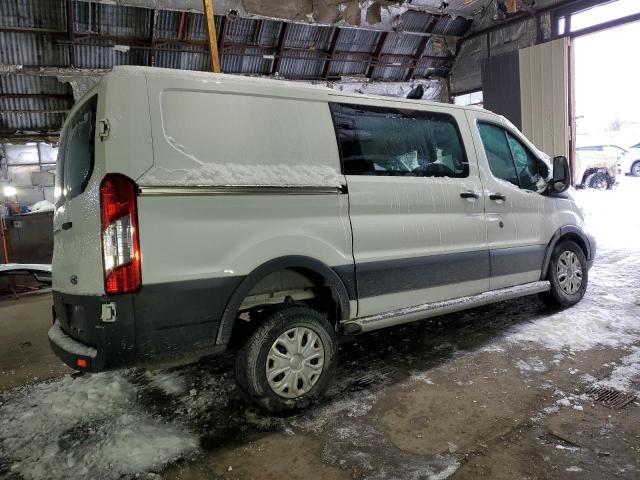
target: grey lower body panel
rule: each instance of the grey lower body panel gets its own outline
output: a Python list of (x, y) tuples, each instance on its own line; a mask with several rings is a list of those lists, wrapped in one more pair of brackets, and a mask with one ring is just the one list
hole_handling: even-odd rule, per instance
[(478, 280), (490, 277), (490, 255), (488, 250), (478, 250), (476, 251), (464, 252), (370, 262), (356, 264), (356, 273), (358, 297), (365, 298), (388, 294), (422, 289), (463, 282)]
[[(50, 341), (53, 350), (63, 361), (73, 368), (77, 368), (75, 359), (82, 348), (95, 350), (96, 354), (87, 359), (87, 370), (96, 372), (100, 371), (197, 359), (201, 357), (223, 351), (225, 346), (215, 344), (223, 310), (230, 296), (242, 277), (229, 278), (198, 281), (190, 281), (144, 286), (136, 293), (108, 296), (76, 295), (53, 291), (55, 332), (60, 334), (55, 339), (67, 337), (67, 341)], [(101, 321), (103, 304), (113, 305), (116, 313), (115, 321)]]
[(472, 296), (425, 304), (347, 321), (342, 323), (344, 331), (348, 333), (360, 333), (429, 318), (511, 299), (543, 292), (549, 291), (551, 284), (547, 281), (539, 281), (522, 285), (486, 292)]

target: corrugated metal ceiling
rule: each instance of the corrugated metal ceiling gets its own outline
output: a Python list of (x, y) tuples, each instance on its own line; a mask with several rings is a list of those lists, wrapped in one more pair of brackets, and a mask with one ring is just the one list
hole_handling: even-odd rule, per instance
[[(433, 48), (436, 38), (424, 38), (431, 34), (461, 36), (470, 26), (468, 19), (421, 11), (407, 10), (399, 17), (397, 31), (393, 32), (286, 22), (262, 19), (216, 17), (221, 64), (224, 72), (257, 75), (277, 75), (284, 78), (304, 80), (335, 79), (344, 76), (365, 75), (376, 81), (407, 81), (433, 74), (446, 74), (454, 55), (446, 48)], [(68, 31), (66, 0), (0, 1), (0, 64), (36, 67), (74, 67), (80, 69), (109, 69), (116, 65), (154, 65), (159, 67), (207, 71), (210, 65), (203, 14), (151, 9), (72, 0), (72, 32)], [(12, 75), (0, 76), (0, 133), (23, 130), (54, 131), (59, 129), (64, 117), (63, 111), (70, 107), (70, 88), (51, 77)], [(24, 93), (33, 93), (31, 97), (13, 98)], [(446, 44), (440, 39), (438, 46)], [(55, 98), (46, 95), (61, 95)]]

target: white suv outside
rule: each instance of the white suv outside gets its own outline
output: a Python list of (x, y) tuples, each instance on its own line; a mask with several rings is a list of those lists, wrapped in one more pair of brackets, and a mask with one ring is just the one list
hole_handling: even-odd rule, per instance
[(637, 177), (640, 176), (640, 143), (633, 145), (627, 149), (624, 149), (624, 154), (621, 156), (620, 163), (621, 170), (623, 174)]
[(121, 67), (114, 70), (72, 108), (63, 131), (56, 179), (61, 193), (54, 215), (53, 323), (48, 336), (54, 352), (73, 369), (92, 371), (190, 361), (228, 350), (236, 352), (236, 380), (247, 395), (266, 410), (280, 414), (304, 408), (326, 391), (336, 368), (338, 335), (352, 335), (535, 293), (554, 306), (571, 306), (583, 298), (596, 248), (594, 239), (585, 232), (583, 214), (569, 192), (570, 177), (567, 158), (557, 156), (551, 163), (506, 119), (484, 110), (437, 103), (351, 94), (284, 81), (138, 67)]

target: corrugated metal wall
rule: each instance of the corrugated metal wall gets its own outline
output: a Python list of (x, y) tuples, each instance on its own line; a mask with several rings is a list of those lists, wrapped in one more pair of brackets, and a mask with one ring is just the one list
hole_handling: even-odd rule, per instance
[(569, 77), (568, 52), (568, 39), (565, 38), (524, 49), (519, 51), (522, 122), (522, 132), (540, 149), (551, 156), (562, 155), (569, 157), (569, 128), (568, 99)]

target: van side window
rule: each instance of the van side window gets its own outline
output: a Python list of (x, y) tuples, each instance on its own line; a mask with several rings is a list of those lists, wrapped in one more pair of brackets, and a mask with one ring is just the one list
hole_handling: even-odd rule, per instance
[(519, 183), (517, 174), (511, 153), (511, 149), (507, 140), (506, 133), (503, 129), (491, 124), (483, 123), (479, 123), (478, 126), (491, 172), (495, 177), (509, 182), (519, 187)]
[(65, 128), (59, 155), (61, 177), (60, 181), (63, 195), (70, 199), (83, 192), (93, 171), (95, 151), (94, 138), (95, 140), (96, 117), (97, 95), (85, 102), (74, 114), (69, 120)]
[(548, 169), (527, 147), (508, 131), (498, 126), (486, 123), (479, 123), (478, 127), (491, 172), (495, 177), (509, 182), (520, 188), (533, 191), (537, 190), (536, 182), (541, 178), (546, 178), (548, 174)]
[(507, 137), (513, 156), (521, 188), (533, 191), (537, 191), (536, 184), (541, 177), (546, 179), (548, 171), (543, 172), (539, 170), (545, 165), (539, 159), (532, 154), (529, 149), (525, 146), (515, 137), (511, 133), (507, 132)]
[(459, 131), (454, 118), (446, 114), (384, 107), (337, 104), (330, 104), (339, 143), (345, 175), (427, 176), (438, 177), (467, 177), (469, 173), (468, 163)]

